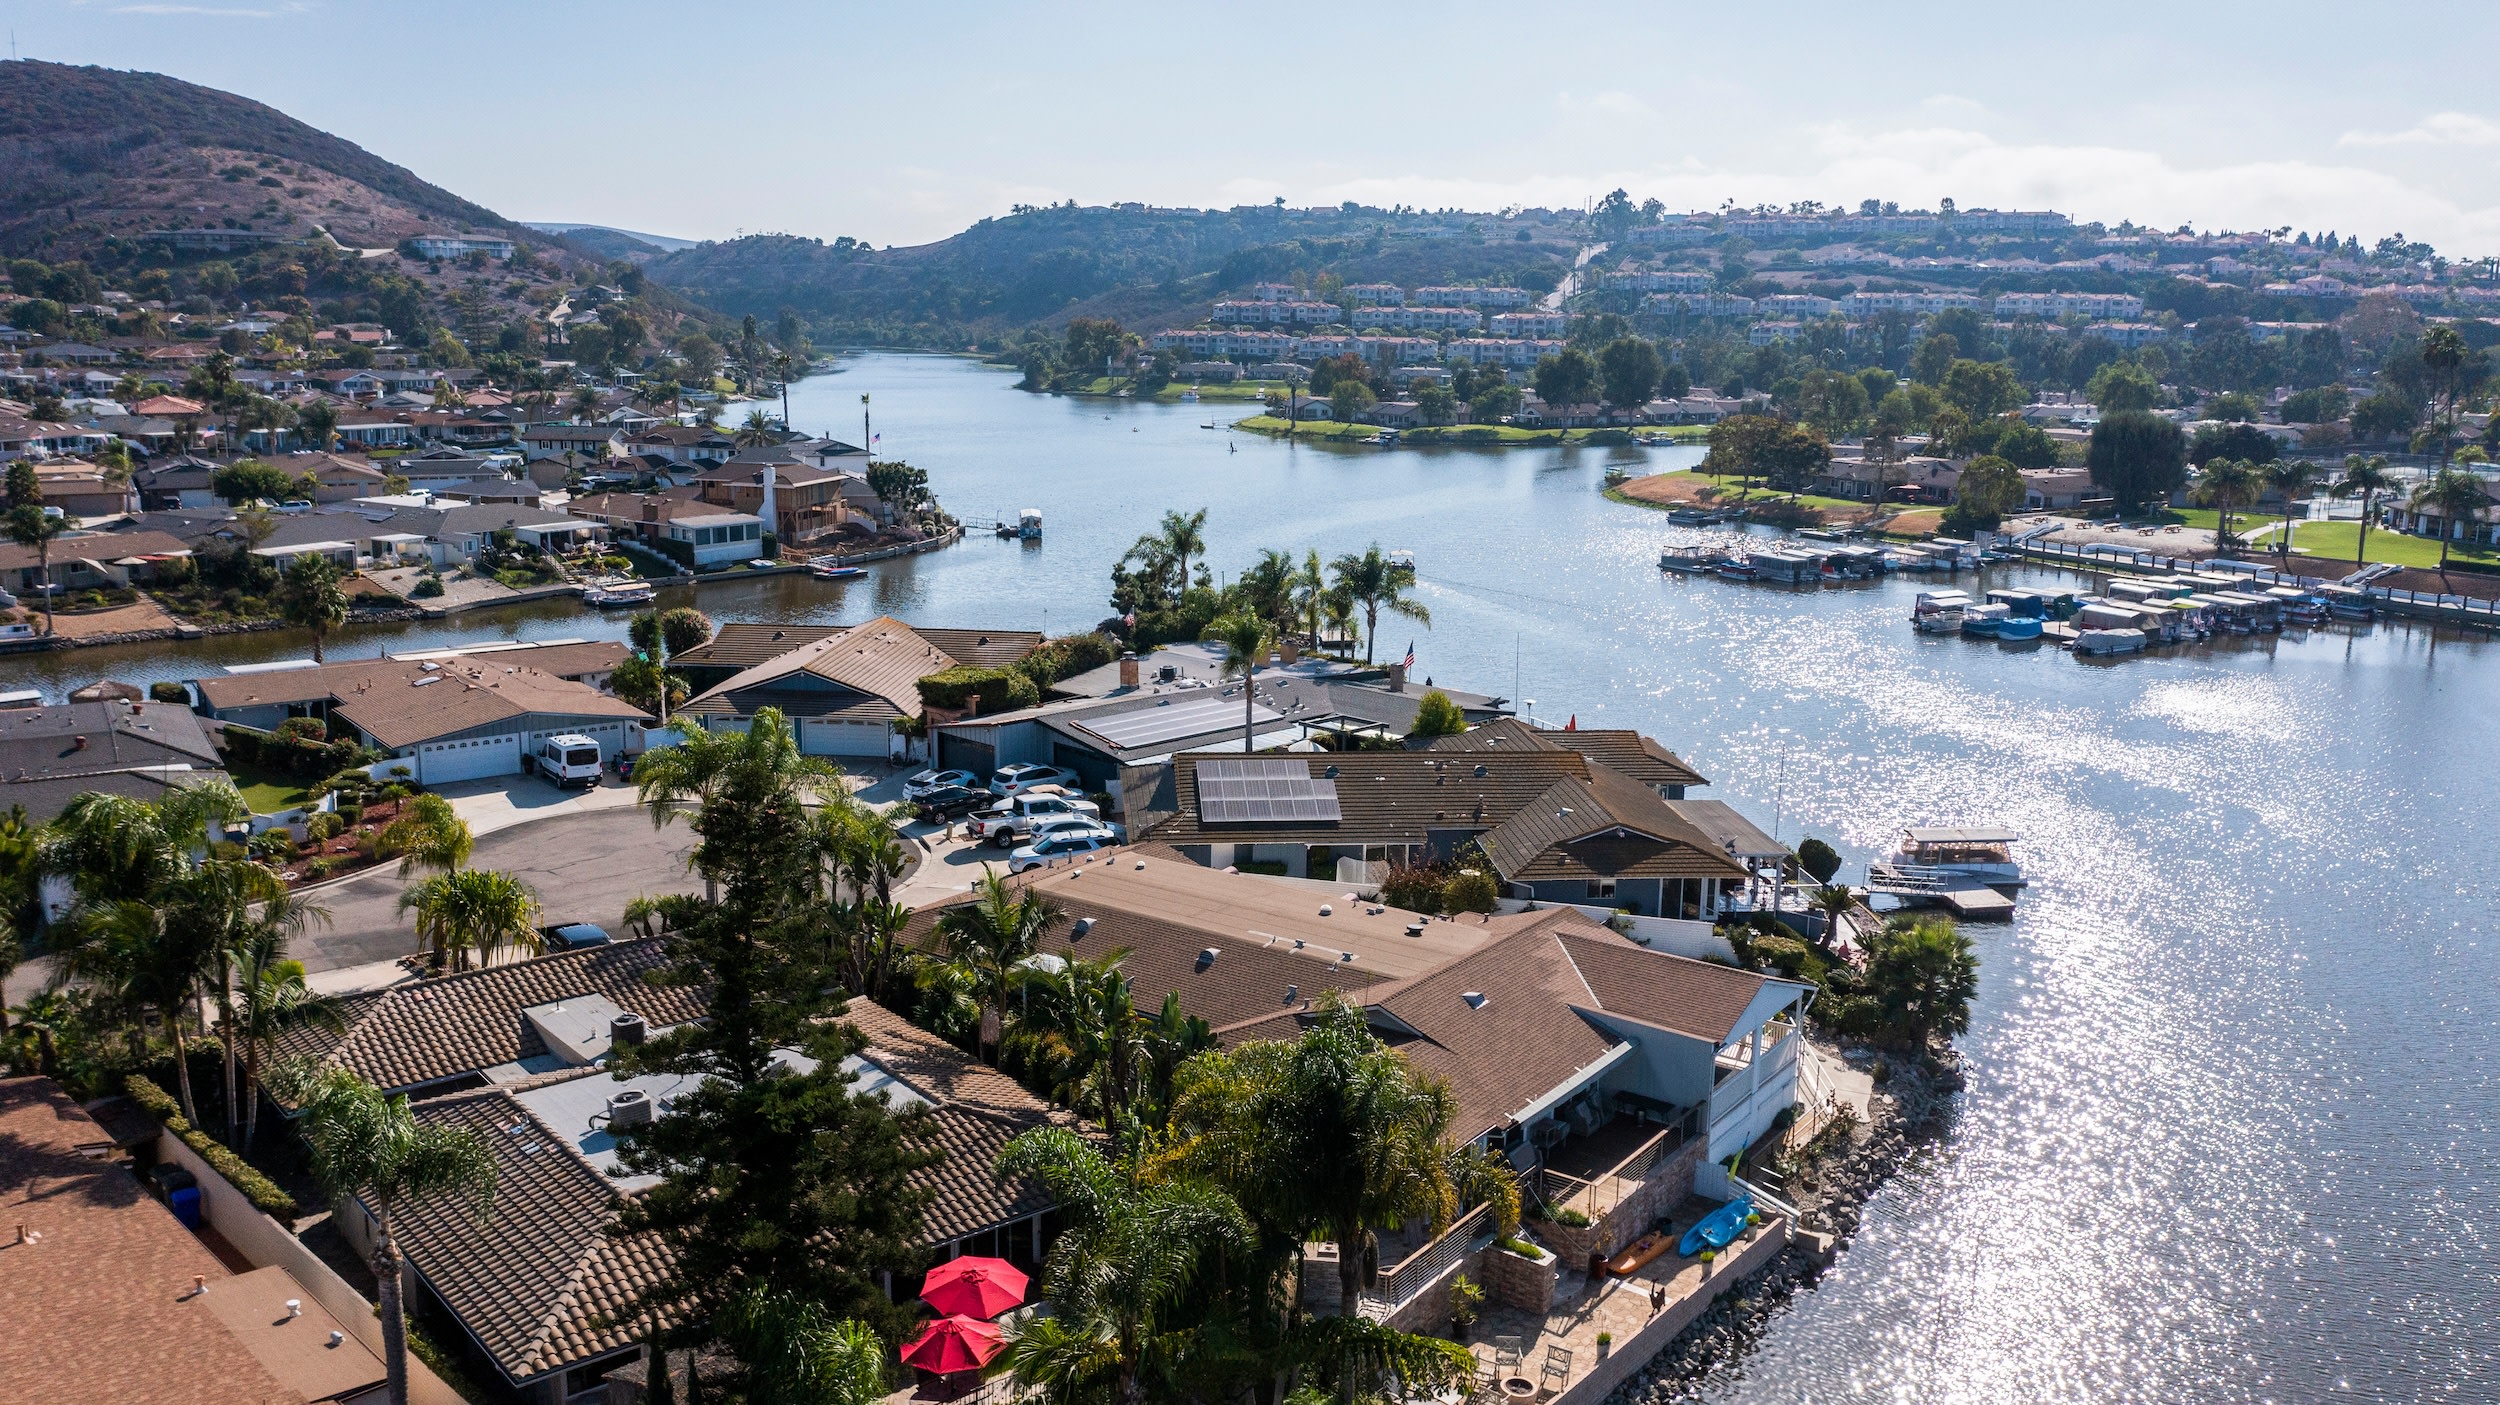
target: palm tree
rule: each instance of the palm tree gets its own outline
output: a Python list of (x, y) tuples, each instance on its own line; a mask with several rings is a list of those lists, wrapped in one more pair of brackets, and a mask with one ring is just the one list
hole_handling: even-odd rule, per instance
[(2452, 326), (2435, 326), (2425, 330), (2418, 355), (2438, 386), (2442, 414), (2437, 422), (2442, 468), (2446, 467), (2454, 447), (2456, 410), (2461, 369), (2472, 353), (2461, 334)]
[(1317, 550), (1307, 552), (1303, 566), (1294, 579), (1293, 585), (1299, 621), (1304, 627), (1309, 647), (1318, 649), (1325, 618), (1327, 601), (1332, 592)]
[(1152, 538), (1177, 560), (1179, 579), (1178, 593), (1185, 593), (1190, 587), (1189, 562), (1193, 554), (1202, 554), (1205, 547), (1204, 527), (1208, 516), (1207, 510), (1202, 508), (1186, 515), (1176, 510), (1164, 513), (1158, 532)]
[(412, 798), (378, 836), (377, 853), (400, 856), (399, 876), (404, 878), (421, 869), (439, 873), (454, 872), (466, 863), (474, 847), (474, 834), (466, 821), (459, 817), (450, 802), (438, 794), (426, 793)]
[(1371, 663), (1375, 653), (1378, 616), (1383, 609), (1430, 627), (1431, 617), (1428, 608), (1403, 593), (1415, 584), (1416, 576), (1412, 565), (1390, 557), (1374, 542), (1363, 555), (1343, 554), (1330, 565), (1338, 589), (1363, 608), (1366, 627), (1365, 662)]
[(315, 1027), (335, 1032), (344, 1027), (338, 1003), (309, 989), (302, 962), (284, 957), (285, 941), (282, 930), (265, 924), (249, 936), (237, 954), (237, 993), (233, 1029), (243, 1047), (245, 1084), (251, 1097), (245, 1116), (241, 1149), (247, 1156), (255, 1140), (262, 1074), (278, 1037), (292, 1028)]
[(220, 952), (219, 931), (186, 906), (161, 906), (145, 899), (121, 899), (87, 908), (78, 919), (72, 945), (64, 952), (56, 980), (75, 980), (100, 986), (122, 1007), (154, 1015), (164, 1022), (172, 1042), (178, 1088), (184, 1116), (195, 1126), (200, 1125), (189, 1067), (187, 1030), (193, 1003), (209, 985)]
[(937, 931), (945, 946), (945, 960), (928, 964), (964, 979), (980, 1009), (980, 1028), (975, 1040), (978, 1054), (995, 1063), (993, 1050), (1003, 1036), (1008, 998), (1024, 962), (1038, 951), (1041, 935), (1061, 915), (1058, 906), (1043, 894), (1021, 890), (985, 864), (983, 876), (974, 887), (974, 901), (949, 907), (938, 919)]
[(1268, 658), (1275, 648), (1275, 629), (1269, 621), (1254, 614), (1241, 613), (1217, 619), (1211, 623), (1201, 637), (1205, 641), (1223, 643), (1227, 654), (1221, 663), (1221, 678), (1242, 678), (1245, 709), (1243, 743), (1245, 753), (1254, 750), (1255, 669)]
[(1055, 1311), (1017, 1327), (1005, 1357), (1017, 1383), (1056, 1403), (1088, 1400), (1140, 1405), (1148, 1379), (1161, 1376), (1198, 1345), (1197, 1334), (1167, 1325), (1185, 1307), (1201, 1269), (1220, 1257), (1245, 1255), (1253, 1245), (1254, 1229), (1233, 1198), (1196, 1180), (1138, 1180), (1067, 1128), (1047, 1127), (1021, 1133), (1002, 1151), (996, 1167), (1001, 1178), (1038, 1180), (1058, 1205), (1068, 1224), (1045, 1264), (1041, 1284)]
[(45, 599), (45, 634), (54, 633), (54, 599), (49, 576), (49, 553), (52, 543), (70, 528), (66, 515), (49, 515), (39, 502), (21, 504), (9, 510), (6, 520), (6, 531), (11, 542), (37, 552), (39, 585)]
[[(648, 750), (634, 768), (639, 798), (659, 827), (682, 815), (698, 815), (717, 796), (734, 788), (750, 803), (799, 803), (838, 789), (841, 772), (829, 762), (800, 754), (794, 731), (779, 709), (760, 708), (744, 732), (691, 730), (679, 744)], [(705, 878), (707, 900), (717, 900), (719, 881), (728, 874), (700, 843), (688, 862)]]
[(602, 406), (602, 400), (597, 391), (589, 386), (585, 385), (576, 390), (569, 401), (569, 410), (575, 423), (589, 423)]
[(2265, 486), (2281, 495), (2283, 502), (2282, 530), (2278, 542), (2278, 554), (2287, 557), (2291, 549), (2294, 532), (2293, 518), (2296, 498), (2305, 493), (2317, 482), (2319, 475), (2317, 467), (2308, 461), (2294, 457), (2282, 457), (2265, 470)]
[(779, 442), (781, 437), (779, 429), (767, 412), (761, 409), (750, 411), (733, 436), (733, 441), (740, 449), (766, 446)]
[[(871, 1405), (884, 1394), (885, 1347), (873, 1329), (857, 1320), (836, 1320), (814, 1301), (758, 1285), (733, 1298), (715, 1318), (714, 1326), (745, 1368), (745, 1398), (752, 1405)], [(665, 1363), (655, 1359), (654, 1372), (665, 1370)]]
[(2217, 509), (2216, 550), (2229, 551), (2237, 545), (2231, 530), (2234, 510), (2240, 503), (2253, 500), (2262, 477), (2256, 466), (2243, 460), (2216, 457), (2205, 465), (2193, 489), (2196, 501), (2213, 504)]
[(1883, 1026), (1897, 1042), (1922, 1054), (1936, 1036), (1956, 1036), (1968, 1029), (1970, 1005), (1977, 992), (1978, 961), (1969, 940), (1948, 920), (1935, 917), (1904, 917), (1893, 918), (1875, 937), (1868, 954), (1862, 986), (1880, 1010)]
[(337, 566), (324, 556), (309, 554), (297, 557), (285, 574), (280, 599), (282, 611), (289, 622), (311, 632), (315, 664), (323, 663), (326, 635), (345, 622), (351, 605), (340, 583)]
[(2357, 496), (2362, 498), (2362, 512), (2359, 527), (2355, 561), (2357, 566), (2366, 563), (2366, 539), (2373, 521), (2375, 500), (2380, 494), (2394, 492), (2400, 486), (2384, 455), (2363, 456), (2356, 453), (2347, 456), (2342, 477), (2330, 487), (2330, 494), (2339, 499)]
[(1481, 1155), (1450, 1140), (1455, 1101), (1446, 1084), (1420, 1074), (1373, 1035), (1358, 1008), (1331, 994), (1313, 1026), (1294, 1042), (1252, 1043), (1184, 1067), (1172, 1119), (1186, 1161), (1228, 1189), (1264, 1223), (1336, 1240), (1343, 1310), (1350, 1315), (1376, 1259), (1376, 1234), (1416, 1220), (1442, 1232), (1468, 1198), (1493, 1205), (1498, 1229), (1506, 1233), (1518, 1220), (1518, 1186), (1498, 1154)]
[(469, 1201), (481, 1222), (492, 1209), (497, 1160), (486, 1140), (473, 1131), (418, 1120), (405, 1096), (388, 1096), (350, 1071), (333, 1069), (316, 1072), (295, 1065), (281, 1084), (281, 1094), (300, 1108), (314, 1176), (335, 1199), (358, 1198), (374, 1223), (373, 1267), (389, 1398), (393, 1405), (408, 1405), (406, 1331), (399, 1252), (392, 1231), (398, 1208), (417, 1197), (450, 1194)]
[(1116, 1151), (1119, 1144), (1119, 1121), (1134, 1103), (1147, 1053), (1143, 1026), (1135, 1007), (1132, 989), (1119, 966), (1130, 952), (1120, 948), (1092, 960), (1067, 953), (1056, 970), (1031, 971), (1024, 980), (1025, 1004), (1014, 1022), (1013, 1038), (1033, 1049), (1050, 1080), (1052, 1095), (1066, 1105), (1098, 1116)]
[(429, 877), (401, 893), (398, 909), (416, 913), (415, 935), (429, 943), (438, 965), (448, 957), (453, 971), (466, 970), (469, 950), (481, 952), (481, 964), (492, 964), (493, 957), (508, 945), (534, 951), (542, 945), (537, 927), (540, 905), (532, 888), (508, 874), (485, 870), (458, 870)]
[(1827, 924), (1823, 943), (1828, 946), (1836, 946), (1843, 924), (1858, 904), (1858, 895), (1845, 885), (1825, 884), (1814, 896), (1812, 905), (1825, 916)]
[(2470, 527), (2474, 513), (2492, 503), (2492, 496), (2484, 481), (2468, 471), (2443, 467), (2414, 492), (2408, 505), (2418, 514), (2431, 510), (2441, 519), (2441, 551), (2438, 569), (2444, 574), (2448, 563), (2450, 546), (2461, 527)]

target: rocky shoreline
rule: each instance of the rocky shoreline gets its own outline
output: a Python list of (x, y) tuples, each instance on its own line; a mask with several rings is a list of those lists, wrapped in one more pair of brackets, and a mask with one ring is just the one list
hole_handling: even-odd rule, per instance
[[(1859, 1226), (1865, 1204), (1915, 1150), (1938, 1139), (1949, 1128), (1963, 1082), (1958, 1054), (1947, 1049), (1927, 1067), (1910, 1066), (1866, 1048), (1817, 1038), (1817, 1047), (1877, 1073), (1870, 1124), (1849, 1124), (1845, 1136), (1830, 1130), (1809, 1149), (1815, 1152), (1794, 1177), (1792, 1201), (1800, 1211), (1800, 1233), (1777, 1260), (1713, 1304), (1680, 1336), (1610, 1396), (1606, 1405), (1668, 1405), (1697, 1398), (1702, 1385), (1756, 1348), (1772, 1321), (1799, 1291), (1812, 1288)], [(1830, 1236), (1831, 1254), (1820, 1253), (1814, 1236)]]

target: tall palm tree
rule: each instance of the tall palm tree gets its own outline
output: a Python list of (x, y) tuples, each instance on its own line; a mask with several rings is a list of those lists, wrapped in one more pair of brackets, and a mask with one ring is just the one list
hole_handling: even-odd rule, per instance
[(1060, 908), (1045, 895), (1020, 889), (985, 864), (983, 877), (975, 884), (973, 902), (951, 906), (938, 918), (937, 931), (944, 944), (945, 959), (929, 965), (940, 970), (949, 969), (969, 986), (980, 1009), (980, 1025), (975, 1044), (981, 1057), (996, 1063), (994, 1050), (1003, 1035), (1008, 998), (1025, 961), (1038, 951), (1041, 936), (1060, 915)]
[(1220, 676), (1227, 679), (1237, 677), (1242, 679), (1245, 711), (1243, 748), (1246, 753), (1254, 749), (1255, 670), (1275, 650), (1275, 629), (1267, 619), (1245, 612), (1220, 618), (1212, 622), (1201, 636), (1204, 641), (1222, 643), (1227, 653), (1221, 663)]
[(2193, 489), (2196, 501), (2213, 504), (2217, 510), (2216, 548), (2230, 551), (2237, 543), (2230, 529), (2235, 511), (2241, 503), (2253, 501), (2262, 478), (2257, 467), (2243, 460), (2216, 457), (2205, 465)]
[(2492, 495), (2483, 480), (2468, 471), (2452, 468), (2442, 468), (2414, 492), (2408, 505), (2416, 512), (2433, 511), (2442, 519), (2441, 551), (2438, 569), (2444, 574), (2448, 563), (2450, 548), (2461, 526), (2470, 529), (2473, 513), (2493, 503)]
[(419, 869), (447, 874), (464, 866), (474, 847), (474, 833), (444, 797), (430, 792), (413, 797), (403, 807), (401, 813), (383, 828), (376, 843), (379, 854), (400, 857), (399, 876), (406, 878)]
[(1027, 1000), (1014, 1022), (1013, 1038), (1035, 1048), (1047, 1066), (1052, 1095), (1067, 1106), (1096, 1115), (1117, 1150), (1121, 1117), (1132, 1110), (1148, 1054), (1144, 1026), (1136, 1010), (1132, 988), (1119, 966), (1129, 952), (1123, 948), (1089, 960), (1069, 952), (1055, 970), (1032, 972), (1024, 982)]
[(1370, 1032), (1359, 1009), (1331, 995), (1314, 1026), (1293, 1042), (1252, 1043), (1184, 1067), (1172, 1119), (1186, 1161), (1225, 1187), (1263, 1222), (1333, 1239), (1338, 1244), (1341, 1299), (1350, 1314), (1375, 1263), (1377, 1234), (1414, 1221), (1443, 1231), (1468, 1199), (1491, 1204), (1502, 1233), (1517, 1223), (1518, 1191), (1506, 1163), (1450, 1141), (1456, 1103), (1446, 1084), (1418, 1073)]
[(1163, 516), (1155, 539), (1177, 560), (1181, 594), (1190, 588), (1189, 562), (1193, 555), (1203, 554), (1205, 547), (1204, 527), (1209, 513), (1203, 508), (1191, 513), (1167, 511)]
[(2265, 469), (2265, 486), (2281, 495), (2283, 502), (2282, 530), (2278, 539), (2278, 555), (2288, 557), (2293, 541), (2295, 500), (2310, 489), (2319, 479), (2319, 471), (2315, 465), (2306, 460), (2286, 456), (2278, 459)]
[(597, 391), (585, 384), (575, 391), (569, 401), (569, 409), (575, 423), (589, 423), (601, 408), (602, 400)]
[(493, 957), (508, 946), (535, 951), (542, 945), (536, 923), (541, 909), (536, 894), (528, 885), (506, 873), (466, 868), (429, 877), (401, 893), (399, 910), (415, 912), (415, 934), (429, 944), (437, 963), (448, 959), (453, 971), (466, 970), (469, 951), (479, 951), (482, 964), (492, 964)]
[[(749, 803), (800, 803), (838, 791), (841, 772), (829, 762), (800, 753), (794, 730), (779, 709), (761, 708), (744, 731), (689, 730), (680, 744), (647, 750), (634, 768), (639, 799), (652, 816), (656, 829), (679, 817), (698, 817), (716, 796), (735, 789)], [(719, 882), (729, 875), (703, 844), (698, 844), (688, 863), (704, 876), (707, 900), (717, 900)]]
[(316, 1072), (299, 1066), (289, 1068), (280, 1093), (302, 1109), (301, 1128), (310, 1147), (312, 1174), (335, 1199), (357, 1198), (374, 1220), (373, 1268), (389, 1399), (393, 1405), (407, 1405), (406, 1324), (394, 1220), (399, 1208), (415, 1197), (448, 1194), (469, 1201), (481, 1221), (491, 1212), (496, 1176), (496, 1158), (486, 1140), (473, 1131), (419, 1121), (405, 1096), (388, 1096), (350, 1071), (335, 1069)]
[(1378, 617), (1383, 609), (1430, 627), (1431, 617), (1428, 608), (1404, 594), (1417, 580), (1412, 566), (1390, 557), (1374, 541), (1365, 553), (1340, 555), (1330, 566), (1338, 589), (1363, 608), (1366, 627), (1365, 662), (1371, 663), (1375, 654)]
[(2343, 475), (2330, 488), (2331, 495), (2339, 499), (2358, 496), (2362, 499), (2362, 513), (2359, 526), (2355, 560), (2357, 565), (2366, 564), (2366, 539), (2373, 523), (2376, 497), (2393, 492), (2400, 486), (2384, 455), (2365, 456), (2356, 453), (2346, 456)]
[(49, 515), (38, 502), (19, 505), (9, 510), (6, 517), (6, 531), (11, 542), (36, 552), (38, 560), (38, 581), (45, 600), (45, 634), (54, 633), (54, 600), (49, 574), (49, 552), (53, 542), (69, 529), (70, 523), (66, 516)]
[(781, 437), (778, 427), (767, 412), (761, 409), (750, 411), (733, 436), (733, 442), (740, 448), (762, 447), (779, 442)]
[(264, 925), (252, 934), (237, 953), (237, 992), (233, 1029), (243, 1049), (245, 1084), (249, 1097), (240, 1149), (247, 1155), (255, 1142), (263, 1070), (278, 1038), (289, 1030), (308, 1027), (337, 1031), (344, 1027), (339, 1003), (309, 990), (302, 962), (285, 957), (285, 936), (278, 928)]
[(1165, 1374), (1198, 1343), (1195, 1334), (1169, 1325), (1188, 1301), (1199, 1274), (1211, 1260), (1248, 1253), (1255, 1233), (1239, 1204), (1221, 1191), (1194, 1180), (1140, 1180), (1070, 1130), (1049, 1126), (1019, 1134), (1001, 1153), (996, 1170), (1003, 1178), (1038, 1180), (1061, 1209), (1068, 1226), (1050, 1252), (1041, 1280), (1054, 1315), (1032, 1319), (1014, 1330), (1005, 1358), (1018, 1384), (1054, 1402), (1099, 1401), (1140, 1405), (1149, 1380)]
[(1857, 906), (1859, 896), (1845, 885), (1825, 884), (1814, 896), (1812, 905), (1826, 917), (1824, 944), (1835, 945), (1844, 922)]
[(1304, 628), (1309, 647), (1316, 649), (1320, 646), (1328, 598), (1332, 591), (1317, 550), (1309, 550), (1293, 584), (1298, 621)]
[(155, 1016), (163, 1021), (172, 1043), (180, 1099), (185, 1117), (196, 1127), (200, 1122), (188, 1062), (188, 1030), (194, 1001), (207, 989), (220, 952), (217, 929), (186, 905), (161, 905), (145, 899), (120, 899), (86, 908), (78, 918), (75, 938), (64, 954), (55, 981), (74, 980), (99, 986), (123, 1007)]
[(327, 635), (345, 622), (351, 608), (334, 563), (320, 555), (298, 556), (285, 573), (280, 594), (281, 609), (287, 620), (311, 633), (315, 664), (323, 662)]

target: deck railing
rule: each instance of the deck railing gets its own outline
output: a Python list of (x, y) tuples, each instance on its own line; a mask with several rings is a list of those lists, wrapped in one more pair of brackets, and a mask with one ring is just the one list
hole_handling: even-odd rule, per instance
[(1658, 1163), (1682, 1148), (1697, 1131), (1699, 1108), (1688, 1109), (1675, 1122), (1660, 1129), (1610, 1169), (1593, 1178), (1584, 1179), (1541, 1167), (1537, 1175), (1536, 1197), (1552, 1209), (1572, 1208), (1596, 1219), (1614, 1210), (1636, 1191)]
[(1460, 1216), (1447, 1230), (1394, 1265), (1383, 1267), (1374, 1283), (1360, 1291), (1359, 1314), (1377, 1320), (1384, 1319), (1416, 1296), (1469, 1253), (1479, 1232), (1489, 1227), (1489, 1205), (1478, 1205)]

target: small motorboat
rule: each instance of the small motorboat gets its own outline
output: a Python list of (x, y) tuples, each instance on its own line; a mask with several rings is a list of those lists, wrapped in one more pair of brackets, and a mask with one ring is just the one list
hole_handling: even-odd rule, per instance
[(831, 561), (815, 563), (810, 568), (810, 574), (818, 579), (841, 580), (858, 578), (867, 574), (864, 568)]
[(1723, 1250), (1743, 1232), (1753, 1209), (1750, 1194), (1741, 1194), (1711, 1213), (1686, 1232), (1678, 1246), (1678, 1252), (1685, 1257), (1693, 1257), (1705, 1250)]
[(1696, 547), (1679, 548), (1670, 546), (1662, 551), (1659, 563), (1660, 569), (1685, 574), (1698, 574), (1713, 570), (1719, 559), (1716, 554), (1705, 549)]
[(1714, 572), (1723, 579), (1734, 581), (1752, 581), (1758, 577), (1759, 572), (1749, 559), (1738, 558), (1719, 562), (1713, 568)]

